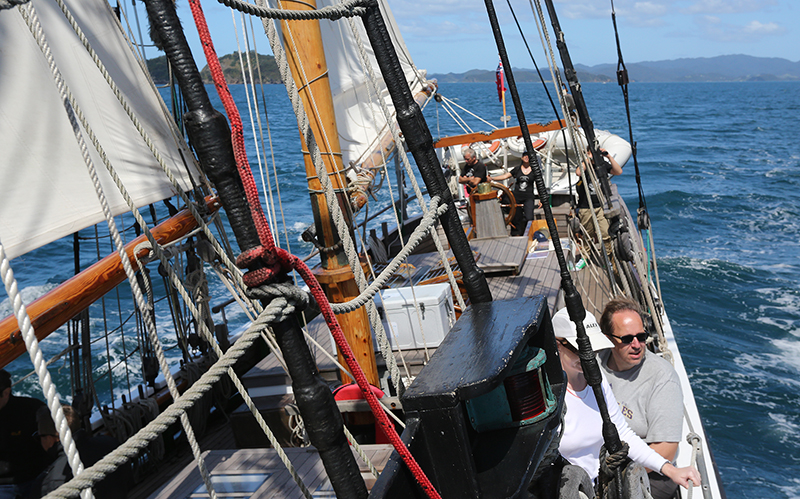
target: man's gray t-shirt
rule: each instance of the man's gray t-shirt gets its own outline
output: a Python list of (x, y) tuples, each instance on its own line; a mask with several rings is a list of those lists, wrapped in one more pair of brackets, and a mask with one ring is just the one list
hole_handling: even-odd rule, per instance
[(647, 443), (662, 442), (681, 442), (683, 412), (683, 401), (679, 378), (669, 362), (648, 350), (642, 362), (637, 366), (626, 371), (617, 372), (608, 368), (608, 360), (611, 354), (611, 349), (599, 352), (602, 367), (623, 414), (632, 430)]

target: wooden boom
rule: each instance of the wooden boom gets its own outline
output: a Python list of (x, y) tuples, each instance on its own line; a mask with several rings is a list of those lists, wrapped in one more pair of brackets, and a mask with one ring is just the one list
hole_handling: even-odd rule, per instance
[[(520, 126), (497, 129), (490, 133), (480, 132), (466, 134), (454, 136), (446, 137), (434, 143), (434, 148), (439, 148), (456, 145), (478, 142), (492, 141), (498, 139), (518, 136), (522, 136)], [(528, 125), (529, 132), (533, 134), (548, 131), (560, 130), (567, 124), (562, 120), (555, 120), (545, 124), (532, 124)]]
[[(126, 275), (119, 254), (115, 251), (26, 306), (38, 341), (42, 340), (126, 279)], [(0, 368), (4, 367), (21, 355), (25, 353), (26, 348), (15, 316), (13, 314), (0, 322)], [(159, 244), (165, 244), (178, 239), (197, 227), (197, 222), (188, 210), (184, 210), (161, 223), (151, 230), (152, 235)], [(135, 267), (134, 248), (148, 239), (142, 234), (124, 247), (131, 262)], [(218, 211), (220, 205), (217, 196), (208, 196), (205, 201), (207, 208), (212, 212)], [(150, 249), (143, 249), (138, 252), (139, 259), (149, 254)]]

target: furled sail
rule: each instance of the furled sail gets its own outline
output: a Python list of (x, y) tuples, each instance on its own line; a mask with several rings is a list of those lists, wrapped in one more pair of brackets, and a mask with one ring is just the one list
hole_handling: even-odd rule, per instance
[[(348, 20), (334, 21), (320, 21), (321, 29), (336, 117), (345, 168), (352, 162), (359, 164), (365, 155), (374, 149), (379, 139), (387, 130), (383, 110), (369, 90), (368, 83), (369, 76), (362, 64), (358, 44)], [(420, 91), (426, 85), (425, 72), (415, 68), (391, 11), (384, 0), (379, 0), (380, 8), (413, 95)], [(367, 57), (378, 80), (379, 98), (386, 104), (394, 117), (394, 109), (361, 20), (356, 18), (353, 22), (357, 29)], [(333, 0), (322, 0), (317, 3), (319, 8), (339, 3)]]
[[(104, 216), (48, 65), (18, 9), (0, 11), (0, 238), (10, 259), (104, 220)], [(55, 2), (34, 0), (34, 5), (57, 66), (137, 206), (146, 205), (174, 195), (173, 188)], [(190, 188), (189, 170), (194, 175), (193, 157), (177, 134), (152, 83), (146, 76), (117, 19), (105, 0), (67, 1), (72, 13), (183, 189)], [(88, 139), (91, 154), (114, 215), (125, 213), (128, 208)]]

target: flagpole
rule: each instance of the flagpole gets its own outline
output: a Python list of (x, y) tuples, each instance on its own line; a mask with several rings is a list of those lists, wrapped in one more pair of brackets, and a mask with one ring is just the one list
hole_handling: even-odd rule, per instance
[(502, 60), (498, 66), (496, 72), (496, 80), (498, 91), (499, 98), (502, 103), (503, 107), (503, 115), (501, 119), (504, 125), (504, 129), (508, 127), (508, 123), (511, 118), (507, 114), (506, 108), (505, 89), (504, 73), (502, 64)]
[(505, 92), (503, 92), (502, 95), (503, 115), (504, 128), (507, 128), (509, 119), (506, 112), (506, 103)]

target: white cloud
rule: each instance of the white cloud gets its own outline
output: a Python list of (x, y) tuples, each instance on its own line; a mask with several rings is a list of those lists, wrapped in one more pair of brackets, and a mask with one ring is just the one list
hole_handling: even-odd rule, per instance
[(561, 0), (556, 8), (557, 13), (561, 16), (571, 19), (589, 19), (606, 18), (610, 16), (610, 4), (591, 0)]
[(772, 22), (762, 23), (756, 20), (753, 20), (743, 28), (743, 32), (759, 35), (768, 35), (775, 34), (783, 32), (783, 28), (776, 23)]
[(633, 8), (633, 12), (639, 15), (657, 16), (661, 16), (667, 13), (669, 9), (666, 5), (649, 1), (645, 2), (636, 2)]
[(719, 42), (733, 42), (748, 43), (757, 41), (765, 37), (782, 34), (787, 30), (784, 27), (774, 22), (768, 22), (764, 23), (754, 20), (745, 25), (740, 25), (724, 22), (719, 18), (715, 16), (701, 16), (696, 21), (700, 28), (700, 34), (704, 38)]
[(760, 11), (767, 7), (775, 6), (777, 2), (774, 0), (698, 0), (686, 9), (688, 13), (697, 14), (730, 14)]

